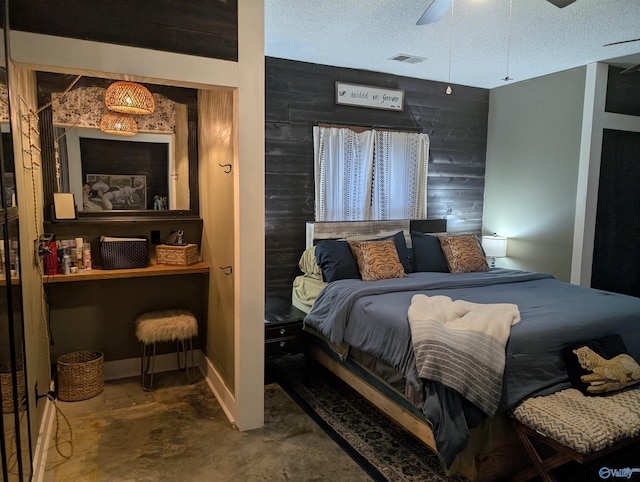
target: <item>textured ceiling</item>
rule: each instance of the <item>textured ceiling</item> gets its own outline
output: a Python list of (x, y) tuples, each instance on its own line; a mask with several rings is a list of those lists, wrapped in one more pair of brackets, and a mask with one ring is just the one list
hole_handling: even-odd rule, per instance
[[(265, 52), (266, 56), (337, 66), (361, 69), (485, 88), (504, 86), (507, 73), (513, 83), (604, 60), (622, 67), (640, 63), (640, 41), (605, 47), (606, 43), (640, 38), (640, 0), (578, 0), (561, 10), (545, 0), (511, 0), (511, 23), (509, 0), (454, 0), (453, 7), (437, 23), (418, 26), (416, 22), (432, 0), (265, 0)], [(398, 54), (405, 54), (426, 58), (423, 62), (411, 64), (388, 59)]]

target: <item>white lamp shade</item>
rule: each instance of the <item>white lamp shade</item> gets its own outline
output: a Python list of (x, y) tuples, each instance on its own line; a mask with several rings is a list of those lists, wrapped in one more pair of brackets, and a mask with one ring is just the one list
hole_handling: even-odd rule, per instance
[(495, 258), (506, 257), (507, 249), (507, 239), (509, 238), (498, 236), (482, 236), (482, 246), (484, 250), (487, 257), (493, 257)]

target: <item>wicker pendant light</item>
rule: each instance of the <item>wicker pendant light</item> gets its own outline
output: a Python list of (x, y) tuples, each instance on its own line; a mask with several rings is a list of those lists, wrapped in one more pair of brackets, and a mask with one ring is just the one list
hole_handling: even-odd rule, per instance
[(147, 88), (140, 84), (126, 81), (117, 81), (110, 85), (105, 92), (105, 104), (108, 109), (118, 112), (128, 114), (150, 114), (154, 112), (155, 108), (155, 101), (153, 96)]
[(108, 112), (102, 118), (100, 124), (101, 131), (110, 134), (125, 136), (134, 136), (138, 131), (138, 127), (134, 118), (129, 115), (120, 113)]

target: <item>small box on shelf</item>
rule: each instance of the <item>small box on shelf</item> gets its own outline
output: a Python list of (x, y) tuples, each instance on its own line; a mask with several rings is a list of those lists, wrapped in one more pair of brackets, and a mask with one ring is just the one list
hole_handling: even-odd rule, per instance
[(156, 260), (157, 264), (184, 266), (188, 266), (199, 262), (198, 244), (172, 245), (161, 244), (156, 246)]

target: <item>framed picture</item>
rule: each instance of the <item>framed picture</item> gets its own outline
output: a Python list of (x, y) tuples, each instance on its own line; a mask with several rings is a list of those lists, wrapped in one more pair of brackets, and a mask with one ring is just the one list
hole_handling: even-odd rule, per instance
[(336, 81), (336, 104), (340, 104), (371, 108), (402, 111), (404, 107), (404, 90), (390, 89), (368, 86), (345, 83)]
[(86, 174), (85, 190), (88, 191), (88, 201), (97, 205), (103, 210), (146, 210), (146, 176), (141, 175)]

